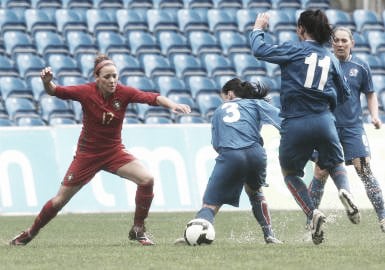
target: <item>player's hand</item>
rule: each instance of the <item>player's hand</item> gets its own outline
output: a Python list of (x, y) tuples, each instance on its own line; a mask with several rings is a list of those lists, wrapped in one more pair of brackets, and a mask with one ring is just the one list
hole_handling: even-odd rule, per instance
[(263, 29), (267, 28), (269, 21), (269, 17), (270, 17), (269, 13), (265, 12), (258, 14), (253, 28), (256, 29)]
[(191, 113), (191, 109), (189, 105), (185, 104), (175, 104), (175, 105), (172, 109), (173, 112), (175, 113), (179, 112), (180, 113)]
[(378, 118), (372, 118), (372, 121), (371, 121), (374, 126), (376, 129), (380, 129), (382, 124), (381, 120)]
[(40, 74), (41, 80), (42, 78), (43, 83), (47, 84), (51, 82), (53, 78), (53, 74), (51, 68), (52, 67), (47, 67), (43, 69), (42, 70)]

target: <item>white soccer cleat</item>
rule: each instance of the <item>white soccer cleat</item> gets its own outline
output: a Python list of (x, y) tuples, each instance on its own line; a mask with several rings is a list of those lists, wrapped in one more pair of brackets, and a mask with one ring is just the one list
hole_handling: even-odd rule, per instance
[(283, 244), (283, 242), (276, 238), (272, 236), (268, 236), (264, 238), (266, 244)]
[(352, 196), (349, 192), (344, 189), (340, 189), (339, 192), (339, 197), (347, 213), (347, 215), (349, 219), (353, 224), (357, 224), (360, 223), (360, 214), (358, 208), (354, 202)]
[(384, 232), (385, 234), (385, 218), (383, 218), (380, 222), (380, 227), (383, 233)]
[(322, 243), (324, 239), (324, 235), (322, 227), (325, 222), (326, 218), (326, 217), (322, 212), (317, 209), (314, 209), (313, 212), (313, 216), (310, 225), (312, 240), (315, 245), (321, 244)]

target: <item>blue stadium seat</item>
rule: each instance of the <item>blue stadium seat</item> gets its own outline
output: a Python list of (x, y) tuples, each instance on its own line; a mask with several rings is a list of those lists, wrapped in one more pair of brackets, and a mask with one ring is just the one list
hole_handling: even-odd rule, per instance
[(36, 126), (46, 126), (46, 123), (41, 119), (39, 115), (28, 115), (24, 116), (21, 116), (16, 119), (15, 120), (17, 126), (29, 126), (27, 127)]
[(236, 13), (236, 20), (238, 27), (238, 31), (242, 33), (252, 31), (258, 12), (258, 10), (254, 9), (239, 9)]
[(190, 96), (190, 91), (186, 86), (183, 80), (172, 76), (160, 76), (155, 79), (155, 81), (156, 85), (161, 95), (166, 96), (170, 95), (172, 93), (186, 93)]
[(375, 30), (369, 30), (371, 31), (366, 31), (364, 35), (368, 41), (369, 44), (371, 49), (371, 54), (379, 54), (385, 52), (385, 34), (383, 31)]
[(175, 31), (177, 32), (179, 30), (178, 25), (177, 19), (170, 15), (167, 11), (160, 9), (149, 9), (147, 12), (147, 17), (148, 27), (149, 31), (150, 31), (155, 34), (161, 31)]
[(76, 62), (72, 57), (68, 55), (58, 54), (50, 54), (48, 57), (47, 62), (50, 67), (51, 67), (55, 77), (59, 78), (62, 76), (82, 76), (82, 73)]
[(151, 34), (146, 32), (138, 31), (131, 31), (133, 32), (128, 32), (127, 37), (128, 43), (130, 44), (131, 54), (132, 54), (138, 57), (143, 54), (154, 54), (152, 53), (160, 54), (161, 52), (159, 44), (157, 42), (156, 38)]
[(75, 119), (73, 110), (67, 101), (60, 99), (56, 97), (47, 95), (43, 95), (40, 99), (39, 102), (41, 118), (48, 123), (49, 123), (50, 119), (56, 117), (63, 117)]
[(288, 41), (300, 41), (298, 36), (296, 32), (297, 31), (290, 31), (292, 30), (286, 31), (282, 30), (284, 31), (279, 31), (277, 35), (277, 39), (279, 44), (281, 44)]
[(0, 91), (2, 99), (5, 100), (9, 97), (14, 97), (27, 98), (33, 100), (34, 98), (33, 94), (31, 89), (28, 88), (24, 80), (23, 80), (19, 77), (12, 76), (10, 77), (6, 76), (2, 76), (1, 78), (0, 76)]
[(78, 76), (63, 76), (59, 78), (58, 83), (61, 85), (68, 86), (84, 84), (88, 83), (88, 79), (87, 81), (84, 77)]
[(18, 73), (14, 64), (12, 60), (6, 56), (4, 55), (0, 55), (0, 77), (3, 76), (13, 76), (17, 77), (18, 75)]
[(152, 78), (159, 76), (175, 76), (175, 72), (172, 67), (168, 59), (168, 58), (165, 57), (161, 55), (155, 54), (145, 54), (141, 56), (140, 61), (141, 65), (144, 69), (145, 73), (147, 77)]
[(345, 11), (338, 9), (330, 8), (324, 11), (327, 16), (330, 24), (335, 25), (343, 26), (348, 28), (352, 30), (353, 32), (356, 28), (355, 24), (353, 20), (353, 19), (349, 13)]
[(229, 59), (222, 55), (216, 54), (207, 54), (203, 56), (202, 61), (203, 65), (205, 68), (209, 77), (215, 77), (221, 75), (225, 75), (236, 76), (236, 73)]
[(186, 34), (185, 35), (191, 31), (209, 31), (209, 29), (208, 22), (204, 19), (206, 18), (202, 18), (198, 11), (197, 11), (193, 9), (181, 9), (177, 11), (178, 24), (180, 33), (181, 32)]
[(320, 9), (325, 10), (330, 8), (331, 6), (331, 4), (329, 0), (305, 0), (302, 5), (303, 9)]
[(119, 27), (115, 18), (111, 18), (109, 14), (106, 10), (102, 9), (88, 9), (86, 13), (88, 29), (89, 32), (95, 35), (99, 32), (104, 31), (110, 32), (111, 31), (119, 33)]
[(179, 33), (175, 32), (165, 31), (163, 31), (159, 33), (158, 38), (158, 42), (160, 45), (161, 51), (163, 55), (167, 55), (169, 57), (174, 54), (178, 53), (182, 53), (191, 54), (191, 49), (189, 45), (185, 36)]
[(123, 0), (125, 8), (132, 9), (151, 9), (153, 6), (152, 0)]
[(200, 56), (207, 53), (216, 53), (221, 54), (222, 50), (218, 41), (215, 36), (209, 33), (210, 32), (198, 31), (193, 31), (189, 33), (188, 34), (188, 40), (193, 54), (197, 56)]
[(212, 0), (215, 9), (224, 9), (231, 10), (240, 9), (243, 7), (243, 3), (242, 0)]
[(145, 103), (137, 103), (137, 114), (139, 119), (144, 122), (146, 117), (153, 116), (157, 116), (169, 118), (171, 119), (171, 114), (169, 110), (163, 107), (157, 106), (151, 106)]
[(190, 90), (191, 92), (192, 97), (195, 98), (201, 93), (206, 93), (204, 92), (219, 94), (220, 90), (216, 83), (213, 79), (209, 78), (206, 76), (192, 76), (187, 78), (186, 84)]
[(3, 40), (5, 48), (6, 53), (14, 58), (16, 54), (21, 53), (33, 53), (33, 54), (37, 53), (37, 50), (35, 45), (30, 35), (21, 31), (6, 31), (3, 35)]
[(374, 74), (373, 76), (372, 74), (373, 87), (377, 94), (381, 93), (381, 92), (385, 91), (385, 75), (379, 74)]
[(24, 98), (14, 97), (10, 97), (5, 100), (5, 104), (6, 110), (9, 116), (9, 119), (13, 121), (20, 117), (25, 116), (38, 116), (36, 104), (30, 99)]
[(61, 0), (30, 0), (31, 4), (31, 8), (38, 9), (58, 9), (62, 7), (62, 5)]
[(12, 121), (10, 119), (6, 118), (0, 118), (0, 127), (7, 127), (12, 126), (14, 125)]
[(100, 52), (107, 55), (111, 56), (115, 53), (124, 53), (129, 54), (130, 52), (128, 45), (125, 40), (123, 36), (118, 33), (114, 32), (101, 31), (103, 32), (97, 32), (96, 37), (97, 43), (99, 51)]
[(30, 8), (31, 6), (31, 0), (1, 0), (2, 6), (4, 8)]
[(92, 9), (93, 7), (93, 1), (91, 0), (61, 0), (62, 2), (62, 8), (78, 10), (81, 9)]
[(357, 32), (353, 32), (354, 46), (352, 49), (352, 52), (355, 53), (371, 53), (371, 48), (369, 43), (365, 35), (363, 35)]
[(147, 116), (146, 118), (145, 116), (144, 123), (147, 124), (172, 124), (173, 122), (171, 118), (162, 116)]
[(255, 83), (258, 82), (268, 87), (269, 91), (274, 92), (280, 92), (280, 83), (279, 83), (273, 78), (267, 76), (255, 75), (250, 75), (252, 76), (247, 76), (246, 75), (245, 80)]
[(249, 41), (245, 36), (238, 32), (228, 31), (220, 31), (218, 34), (218, 39), (220, 44), (223, 51), (223, 54), (231, 57), (231, 55), (241, 53), (251, 53), (251, 49), (249, 43)]
[(270, 15), (269, 24), (269, 32), (276, 34), (280, 31), (296, 31), (296, 23), (295, 18), (292, 17), (288, 15), (289, 13), (288, 11), (280, 9), (274, 9), (269, 11)]
[(58, 32), (65, 36), (68, 31), (83, 31), (83, 32), (87, 31), (87, 23), (79, 14), (79, 13), (74, 10), (70, 9), (57, 9), (55, 12), (55, 17), (56, 21), (57, 29)]
[(209, 29), (212, 33), (216, 33), (219, 31), (238, 31), (238, 27), (235, 16), (231, 15), (227, 10), (223, 9), (210, 9), (207, 14), (207, 18), (209, 27)]
[(69, 49), (61, 35), (55, 32), (49, 31), (38, 31), (33, 34), (33, 36), (37, 50), (37, 52), (41, 55), (46, 59), (51, 54), (64, 54), (68, 55), (69, 53)]
[(257, 60), (252, 54), (241, 53), (239, 54), (234, 54), (231, 58), (232, 64), (234, 67), (236, 71), (237, 76), (242, 77), (254, 75), (261, 75), (265, 76), (267, 75), (267, 71), (266, 66), (264, 61)]
[(206, 119), (210, 119), (212, 114), (218, 106), (220, 106), (223, 102), (219, 94), (215, 93), (200, 93), (195, 99), (202, 116), (206, 118)]
[(16, 66), (19, 72), (19, 76), (22, 77), (26, 79), (31, 76), (40, 76), (40, 73), (42, 69), (46, 66), (44, 60), (39, 56), (34, 54), (26, 53), (20, 53), (16, 55)]
[(93, 37), (91, 34), (85, 32), (79, 31), (70, 31), (65, 34), (66, 39), (66, 42), (68, 46), (70, 53), (76, 57), (77, 57), (78, 54), (85, 53), (92, 53), (96, 54), (98, 50)]
[(127, 117), (126, 115), (123, 121), (123, 124), (142, 124), (142, 121), (135, 115), (128, 115)]
[(121, 78), (122, 83), (125, 85), (129, 86), (134, 87), (140, 90), (150, 92), (158, 92), (157, 88), (154, 82), (148, 78), (144, 76), (129, 76)]
[(32, 90), (34, 100), (39, 100), (42, 95), (46, 94), (45, 92), (43, 83), (40, 77), (41, 76), (32, 76), (28, 78), (27, 82), (28, 88)]
[(204, 8), (209, 9), (214, 8), (214, 5), (212, 0), (184, 0), (184, 4), (185, 8), (196, 9), (200, 8)]
[(377, 30), (384, 31), (384, 26), (381, 21), (378, 17), (375, 11), (363, 9), (355, 9), (352, 14), (352, 17), (356, 27), (356, 31), (361, 32), (363, 32), (371, 30)]
[(369, 66), (373, 75), (385, 75), (385, 65), (382, 61), (380, 57), (376, 55), (363, 53), (355, 53), (354, 55), (358, 57), (367, 63)]
[(117, 22), (121, 33), (125, 33), (131, 31), (148, 31), (148, 27), (146, 17), (144, 16), (140, 16), (142, 15), (133, 9), (120, 9), (116, 11)]
[(176, 54), (172, 55), (170, 60), (171, 64), (174, 69), (178, 78), (186, 78), (189, 76), (204, 76), (206, 75), (206, 71), (202, 65), (199, 59), (198, 59), (192, 55), (188, 54)]
[(6, 8), (2, 8), (4, 9), (0, 9), (0, 29), (3, 34), (7, 31), (19, 31), (26, 32), (27, 28), (27, 27), (24, 20), (17, 15), (12, 9)]
[(124, 7), (124, 1), (122, 0), (92, 0), (93, 2), (93, 7), (96, 9), (112, 9), (116, 11), (118, 9), (123, 9)]
[(278, 64), (267, 62), (265, 60), (266, 71), (267, 69), (267, 75), (270, 77), (274, 78), (281, 75), (281, 73), (280, 66)]
[(182, 114), (175, 116), (175, 123), (182, 124), (204, 124), (208, 123), (206, 119), (199, 114), (201, 113), (192, 113), (188, 114)]
[(246, 9), (256, 9), (267, 10), (272, 9), (272, 4), (271, 0), (243, 0), (243, 8)]
[(119, 73), (119, 77), (130, 76), (145, 76), (144, 71), (139, 62), (136, 58), (131, 55), (124, 53), (116, 53), (111, 56), (112, 60), (117, 68), (117, 69)]
[(157, 9), (166, 9), (171, 8), (176, 9), (180, 9), (184, 7), (184, 2), (181, 0), (153, 0), (153, 7)]
[(28, 32), (29, 31), (34, 36), (35, 32), (42, 31), (51, 31), (56, 32), (57, 30), (56, 21), (54, 18), (50, 18), (43, 10), (35, 9), (26, 9), (25, 12), (25, 18)]
[[(189, 105), (193, 113), (200, 113), (199, 109), (195, 101), (191, 96), (189, 93), (179, 93), (173, 92), (175, 93), (170, 93), (168, 96), (169, 99), (176, 103)], [(178, 114), (174, 115), (177, 116)]]
[(94, 66), (94, 62), (96, 55), (97, 54), (91, 53), (82, 53), (78, 55), (76, 59), (79, 66), (81, 72), (81, 76), (82, 76), (85, 78), (89, 79), (93, 77)]
[(301, 0), (272, 0), (272, 6), (273, 8), (282, 10), (286, 9), (297, 9), (295, 10), (301, 9), (302, 5), (302, 4)]
[(77, 122), (74, 118), (70, 117), (71, 118), (58, 116), (53, 116), (51, 117), (50, 118), (48, 124), (52, 126), (59, 125), (76, 125), (77, 123)]

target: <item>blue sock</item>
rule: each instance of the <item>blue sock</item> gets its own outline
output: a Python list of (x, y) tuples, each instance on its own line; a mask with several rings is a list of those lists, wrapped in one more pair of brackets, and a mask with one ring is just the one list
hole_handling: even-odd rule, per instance
[(306, 185), (300, 177), (292, 175), (287, 175), (284, 179), (287, 186), (297, 203), (301, 208), (308, 218), (312, 218), (312, 214), (314, 209), (315, 209), (313, 202), (310, 197)]
[(212, 224), (214, 224), (214, 219), (215, 215), (214, 210), (210, 209), (212, 208), (202, 207), (197, 213), (195, 217), (196, 218), (200, 218), (204, 219), (208, 221)]
[(252, 211), (254, 216), (261, 227), (264, 235), (265, 237), (270, 236), (274, 236), (271, 226), (271, 221), (269, 209), (263, 193), (258, 191), (253, 194), (249, 196), (250, 203), (252, 207)]
[(347, 172), (345, 166), (343, 165), (338, 165), (328, 170), (331, 178), (332, 178), (338, 190), (343, 189), (344, 189), (349, 192), (350, 192), (350, 189), (347, 176)]
[(324, 192), (324, 190), (325, 182), (313, 177), (308, 190), (309, 192), (310, 197), (312, 200), (314, 204), (314, 207), (318, 209), (322, 199)]

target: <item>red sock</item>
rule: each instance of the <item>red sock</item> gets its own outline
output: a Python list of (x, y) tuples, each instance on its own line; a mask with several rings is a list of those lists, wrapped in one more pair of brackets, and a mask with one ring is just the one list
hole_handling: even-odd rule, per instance
[(30, 234), (32, 235), (36, 235), (39, 231), (42, 228), (52, 219), (56, 216), (59, 210), (53, 207), (52, 205), (52, 201), (50, 199), (44, 206), (39, 214), (36, 218), (33, 224), (30, 229)]
[(144, 220), (147, 218), (153, 198), (154, 197), (153, 190), (153, 184), (145, 186), (138, 186), (137, 188), (135, 200), (136, 206), (134, 218), (134, 225), (140, 227), (144, 225)]

